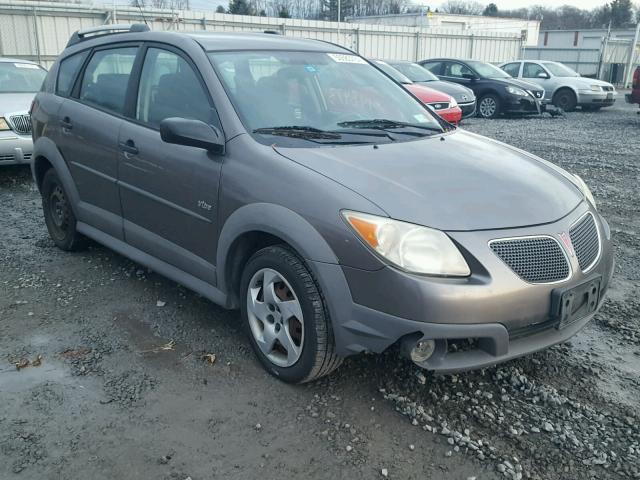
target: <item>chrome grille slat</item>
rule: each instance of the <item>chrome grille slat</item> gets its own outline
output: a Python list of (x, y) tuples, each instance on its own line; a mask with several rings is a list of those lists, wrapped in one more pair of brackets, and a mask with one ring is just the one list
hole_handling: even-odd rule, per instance
[(598, 231), (593, 214), (589, 212), (575, 223), (569, 230), (569, 234), (580, 268), (584, 271), (589, 270), (596, 262), (600, 254), (600, 241)]
[(9, 117), (9, 121), (13, 128), (17, 133), (26, 135), (31, 134), (32, 129), (30, 115), (26, 114), (20, 115), (13, 115)]
[(533, 236), (531, 237), (524, 237), (492, 240), (489, 244), (492, 251), (515, 273), (523, 280), (530, 283), (555, 283), (569, 278), (571, 271), (567, 257), (560, 245), (554, 238), (547, 236)]

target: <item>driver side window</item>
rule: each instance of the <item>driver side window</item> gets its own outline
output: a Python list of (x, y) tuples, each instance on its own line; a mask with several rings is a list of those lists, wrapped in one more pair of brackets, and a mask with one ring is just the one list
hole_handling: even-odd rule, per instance
[(540, 65), (533, 63), (528, 62), (524, 64), (523, 73), (523, 78), (538, 78), (538, 74), (545, 74), (546, 76), (546, 71)]
[(154, 128), (159, 128), (160, 122), (166, 118), (177, 117), (199, 120), (211, 125), (218, 126), (217, 116), (202, 85), (193, 69), (186, 60), (176, 53), (156, 48), (149, 48), (146, 53), (139, 86), (136, 110), (136, 119)]
[(473, 71), (469, 68), (462, 64), (456, 63), (447, 63), (445, 70), (445, 76), (460, 78), (464, 78), (464, 75), (474, 75)]

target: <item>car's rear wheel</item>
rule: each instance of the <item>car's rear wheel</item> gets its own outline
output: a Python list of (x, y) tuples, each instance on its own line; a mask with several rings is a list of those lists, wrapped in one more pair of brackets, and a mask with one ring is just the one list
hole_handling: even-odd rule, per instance
[(314, 380), (331, 372), (341, 364), (341, 358), (335, 354), (335, 345), (328, 310), (319, 288), (312, 274), (302, 259), (286, 246), (270, 246), (255, 253), (246, 264), (241, 281), (241, 313), (253, 348), (261, 363), (268, 372), (285, 382), (300, 383)]
[(489, 94), (482, 96), (478, 103), (478, 113), (480, 117), (485, 118), (496, 118), (500, 113), (501, 105), (500, 100), (498, 96), (494, 94)]
[(45, 221), (50, 236), (56, 245), (61, 249), (67, 251), (74, 251), (82, 249), (86, 246), (86, 238), (76, 231), (76, 219), (69, 202), (69, 198), (55, 170), (51, 168), (45, 174), (41, 185), (42, 204)]
[(563, 89), (554, 94), (553, 99), (553, 104), (566, 112), (570, 112), (574, 111), (577, 105), (577, 100), (576, 96), (574, 92), (568, 89)]

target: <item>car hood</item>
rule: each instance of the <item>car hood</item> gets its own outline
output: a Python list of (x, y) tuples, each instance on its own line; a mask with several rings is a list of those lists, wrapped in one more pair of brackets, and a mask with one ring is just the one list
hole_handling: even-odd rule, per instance
[(437, 81), (416, 82), (419, 84), (445, 93), (455, 98), (458, 103), (468, 103), (475, 100), (475, 95), (472, 90), (460, 85), (450, 82), (437, 80)]
[(439, 102), (449, 102), (450, 98), (448, 94), (442, 92), (416, 83), (410, 84), (403, 84), (404, 88), (410, 92), (424, 103)]
[(541, 86), (535, 83), (513, 78), (505, 78), (507, 79), (499, 78), (492, 78), (488, 80), (493, 81), (507, 85), (515, 86), (525, 90), (541, 90), (542, 88)]
[(567, 80), (567, 83), (574, 85), (576, 88), (590, 90), (591, 85), (597, 85), (602, 87), (607, 86), (611, 87), (614, 86), (610, 83), (596, 79), (592, 79), (584, 77), (563, 77), (564, 80)]
[(413, 141), (383, 144), (375, 148), (368, 146), (345, 146), (310, 148), (288, 148), (274, 147), (282, 155), (342, 184), (376, 204), (392, 218), (448, 231), (461, 231), (512, 228), (553, 222), (567, 215), (583, 200), (583, 196), (566, 172), (552, 164), (513, 147), (457, 128), (454, 133)]
[(2, 116), (13, 113), (24, 113), (29, 111), (32, 101), (37, 93), (0, 93), (0, 116)]

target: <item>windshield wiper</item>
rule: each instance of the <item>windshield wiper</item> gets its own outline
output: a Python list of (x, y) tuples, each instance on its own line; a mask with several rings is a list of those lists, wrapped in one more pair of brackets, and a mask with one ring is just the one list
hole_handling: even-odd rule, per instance
[(255, 129), (254, 128), (253, 133), (273, 135), (307, 139), (341, 139), (342, 137), (339, 133), (331, 132), (308, 126), (279, 126), (277, 127), (267, 127)]
[(436, 127), (421, 125), (398, 121), (387, 119), (373, 119), (369, 120), (362, 120), (346, 121), (338, 123), (338, 126), (343, 127), (347, 127), (367, 129), (367, 128), (384, 130), (389, 129), (407, 128), (407, 127), (437, 132), (441, 133), (442, 129)]

